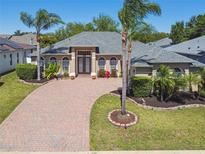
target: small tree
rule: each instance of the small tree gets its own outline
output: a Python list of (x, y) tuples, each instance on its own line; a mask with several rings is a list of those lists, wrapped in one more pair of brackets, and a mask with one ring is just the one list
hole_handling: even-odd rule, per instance
[(201, 79), (200, 75), (196, 73), (191, 73), (193, 72), (189, 73), (189, 75), (186, 75), (186, 79), (188, 83), (190, 93), (191, 92), (193, 92), (192, 85), (200, 85), (202, 80)]
[(36, 16), (34, 17), (25, 12), (21, 12), (20, 14), (20, 18), (23, 23), (30, 28), (30, 27), (34, 27), (36, 31), (37, 49), (37, 79), (40, 80), (40, 34), (42, 30), (47, 30), (55, 25), (60, 24), (58, 23), (64, 24), (64, 23), (58, 15), (54, 13), (50, 13), (46, 10), (44, 9), (40, 9), (36, 12)]
[(202, 89), (205, 89), (205, 67), (201, 68), (200, 68), (198, 72), (198, 74), (200, 75), (202, 82), (201, 80), (202, 84)]
[(160, 100), (163, 101), (173, 93), (175, 87), (175, 83), (174, 80), (173, 75), (169, 67), (164, 65), (160, 65), (160, 66), (158, 70), (157, 75), (154, 79), (155, 88), (156, 88), (155, 90), (159, 88), (159, 90)]

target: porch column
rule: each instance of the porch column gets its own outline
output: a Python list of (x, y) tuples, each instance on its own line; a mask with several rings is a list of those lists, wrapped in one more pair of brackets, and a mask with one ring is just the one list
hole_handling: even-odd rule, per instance
[(121, 75), (121, 60), (119, 58), (118, 63), (118, 77), (122, 76)]
[(185, 75), (189, 75), (189, 68), (187, 68), (185, 69), (184, 70)]
[(153, 68), (152, 72), (152, 76), (155, 77), (157, 74), (157, 70)]
[(91, 56), (92, 60), (91, 58), (91, 76), (95, 76), (96, 78), (96, 55), (95, 51), (92, 51)]
[(75, 51), (72, 51), (71, 54), (70, 69), (70, 73), (71, 71), (70, 76), (76, 77), (74, 76), (76, 76), (75, 67)]

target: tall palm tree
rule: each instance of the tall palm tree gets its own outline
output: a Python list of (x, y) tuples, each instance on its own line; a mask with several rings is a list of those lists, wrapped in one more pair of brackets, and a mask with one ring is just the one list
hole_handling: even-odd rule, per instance
[[(131, 35), (135, 29), (137, 24), (142, 22), (145, 17), (149, 14), (159, 15), (161, 14), (161, 10), (158, 4), (150, 2), (148, 1), (150, 0), (124, 0), (123, 8), (119, 11), (118, 16), (120, 21), (122, 25), (122, 44), (123, 68), (123, 72), (122, 76), (123, 80), (122, 84), (122, 91), (121, 110), (122, 114), (126, 114), (126, 109), (125, 102), (126, 104), (127, 80), (127, 73), (130, 69), (130, 64), (127, 72), (127, 51), (129, 50), (128, 55), (128, 61), (130, 62), (132, 47), (132, 39)], [(127, 41), (128, 43), (128, 50), (126, 49), (127, 47)]]
[(40, 80), (40, 33), (42, 30), (46, 30), (54, 26), (54, 25), (61, 24), (59, 23), (64, 24), (64, 23), (58, 15), (54, 13), (50, 13), (46, 10), (44, 9), (40, 9), (36, 12), (36, 16), (34, 17), (25, 12), (21, 12), (20, 14), (20, 18), (23, 23), (30, 28), (30, 27), (34, 27), (36, 31), (37, 47), (37, 73), (38, 71), (37, 79)]

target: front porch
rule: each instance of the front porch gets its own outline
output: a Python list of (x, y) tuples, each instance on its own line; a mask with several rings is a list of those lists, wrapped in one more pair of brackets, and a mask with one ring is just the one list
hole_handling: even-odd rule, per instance
[(42, 54), (41, 57), (41, 63), (40, 61), (41, 68), (45, 70), (49, 63), (55, 63), (59, 65), (62, 69), (62, 73), (68, 72), (69, 76), (76, 78), (74, 77), (85, 74), (92, 76), (93, 77), (98, 77), (100, 69), (101, 70), (112, 72), (114, 70), (117, 72), (116, 77), (119, 77), (121, 73), (121, 55), (101, 54), (99, 54), (98, 49), (97, 47), (72, 47), (68, 53), (64, 54)]

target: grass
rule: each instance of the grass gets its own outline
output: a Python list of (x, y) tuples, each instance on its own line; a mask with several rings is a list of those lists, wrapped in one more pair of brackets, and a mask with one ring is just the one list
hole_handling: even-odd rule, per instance
[(19, 82), (15, 72), (11, 72), (1, 77), (1, 81), (2, 79), (5, 83), (0, 88), (0, 124), (16, 107), (17, 106), (18, 106), (25, 97), (35, 89), (39, 86), (29, 85), (27, 85), (20, 82)]
[(163, 150), (167, 149), (171, 150), (178, 149), (205, 149), (205, 108), (196, 108), (186, 109), (171, 111), (156, 111), (142, 108), (130, 102), (127, 102), (127, 109), (135, 113), (139, 116), (139, 123), (127, 129), (117, 127), (113, 125), (108, 121), (107, 116), (109, 112), (116, 108), (120, 108), (120, 100), (117, 96), (104, 95), (97, 100), (92, 109), (91, 115), (90, 128), (90, 144), (91, 150), (149, 150), (153, 149), (157, 150), (159, 149)]

